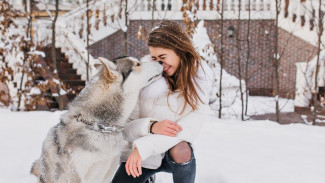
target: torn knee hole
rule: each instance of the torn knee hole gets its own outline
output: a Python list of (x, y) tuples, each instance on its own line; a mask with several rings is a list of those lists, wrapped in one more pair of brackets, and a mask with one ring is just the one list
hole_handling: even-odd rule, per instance
[(169, 150), (169, 154), (172, 160), (177, 163), (185, 163), (190, 161), (192, 156), (192, 152), (191, 148), (187, 142), (183, 141), (184, 142), (181, 142)]

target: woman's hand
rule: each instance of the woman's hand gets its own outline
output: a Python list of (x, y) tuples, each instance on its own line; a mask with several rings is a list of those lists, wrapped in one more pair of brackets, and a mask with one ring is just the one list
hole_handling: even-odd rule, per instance
[(157, 134), (169, 136), (174, 137), (182, 130), (182, 127), (175, 122), (168, 120), (164, 120), (162, 121), (161, 121), (154, 123), (151, 129), (151, 131), (153, 134)]
[(141, 166), (142, 160), (140, 155), (137, 149), (138, 148), (134, 148), (133, 152), (129, 155), (128, 159), (125, 165), (126, 171), (129, 176), (130, 176), (130, 174), (135, 178), (140, 176), (142, 174), (142, 170)]

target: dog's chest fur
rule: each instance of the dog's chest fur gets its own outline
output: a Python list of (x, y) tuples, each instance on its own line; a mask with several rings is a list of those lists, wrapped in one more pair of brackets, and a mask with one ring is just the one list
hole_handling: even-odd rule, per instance
[[(123, 145), (123, 138), (121, 133), (115, 133), (111, 134), (98, 132), (88, 128), (83, 124), (76, 122), (61, 126), (57, 125), (53, 131), (53, 138), (58, 138), (57, 141), (59, 149), (58, 150), (70, 157), (68, 164), (70, 164), (71, 170), (75, 172), (80, 176), (79, 178), (87, 182), (108, 182), (111, 176), (112, 172), (112, 166), (117, 166), (119, 162), (120, 153), (120, 149)], [(100, 173), (98, 172), (106, 172), (106, 174)], [(74, 172), (69, 172), (70, 175)]]

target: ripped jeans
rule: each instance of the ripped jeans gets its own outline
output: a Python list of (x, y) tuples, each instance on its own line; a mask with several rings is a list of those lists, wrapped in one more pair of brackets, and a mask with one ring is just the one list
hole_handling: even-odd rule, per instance
[(121, 163), (121, 164), (116, 173), (112, 181), (112, 183), (145, 183), (150, 177), (156, 173), (161, 172), (165, 172), (172, 173), (173, 175), (173, 179), (174, 183), (194, 183), (195, 179), (196, 169), (196, 159), (195, 159), (192, 147), (190, 145), (192, 152), (191, 159), (189, 162), (183, 163), (178, 163), (174, 162), (172, 158), (170, 157), (169, 152), (166, 152), (161, 165), (158, 169), (152, 169), (142, 168), (142, 175), (139, 175), (141, 176), (135, 178), (131, 175), (129, 176), (126, 172), (125, 166), (125, 162)]

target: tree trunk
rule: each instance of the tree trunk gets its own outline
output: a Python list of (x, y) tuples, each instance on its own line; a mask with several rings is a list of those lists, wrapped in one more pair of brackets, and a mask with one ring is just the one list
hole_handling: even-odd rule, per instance
[(88, 82), (89, 80), (89, 37), (90, 33), (89, 18), (89, 0), (87, 0), (86, 5), (87, 10), (86, 11), (87, 30), (87, 39), (86, 37), (87, 45), (87, 56), (86, 71), (86, 78)]
[(55, 48), (56, 43), (56, 23), (58, 16), (58, 10), (59, 0), (55, 0), (55, 8), (56, 6), (54, 20), (52, 22), (52, 49), (51, 47), (52, 57), (54, 73), (57, 77), (58, 73), (57, 66), (56, 47)]
[(223, 32), (224, 24), (224, 5), (222, 2), (221, 13), (221, 24), (220, 29), (221, 29), (220, 33), (221, 35), (220, 46), (221, 44), (220, 51), (220, 70), (219, 87), (219, 112), (218, 117), (221, 118), (222, 114), (222, 86), (223, 70), (224, 64), (223, 51), (224, 53), (223, 46), (224, 36)]
[[(30, 49), (32, 41), (31, 33), (32, 27), (32, 1), (34, 0), (29, 0), (29, 4), (28, 1), (24, 1), (24, 3), (25, 7), (24, 7), (26, 15), (27, 21), (26, 38), (28, 38), (31, 40), (25, 39), (24, 40), (24, 45), (23, 52), (24, 54), (22, 76), (20, 82), (19, 87), (17, 91), (18, 101), (17, 110), (20, 111), (21, 101), (22, 95), (22, 91), (23, 83), (25, 75), (25, 65), (28, 58), (28, 53)], [(29, 12), (28, 10), (29, 7)]]
[(240, 97), (242, 106), (241, 115), (241, 120), (244, 121), (244, 104), (243, 93), (242, 84), (241, 79), (242, 81), (241, 64), (241, 53), (240, 32), (240, 28), (241, 6), (241, 0), (239, 0), (239, 9), (237, 21), (236, 39), (237, 47), (237, 57), (238, 71), (240, 92)]
[(156, 0), (153, 0), (152, 5), (152, 16), (151, 25), (153, 29), (154, 26), (154, 14), (156, 6)]
[(32, 14), (32, 9), (33, 1), (35, 0), (30, 0), (30, 5), (29, 3), (30, 8), (29, 6), (30, 10), (28, 22), (28, 35), (29, 33), (28, 37), (30, 38), (31, 43), (33, 42), (32, 27), (32, 19), (33, 21)]
[[(125, 26), (128, 27), (128, 13), (127, 8), (128, 10), (128, 0), (125, 0)], [(124, 31), (124, 55), (127, 55), (127, 32), (129, 30)]]
[(317, 102), (318, 90), (318, 79), (319, 65), (321, 48), (321, 39), (323, 32), (323, 14), (321, 10), (321, 6), (322, 4), (321, 0), (319, 0), (319, 13), (318, 26), (319, 24), (318, 33), (318, 39), (317, 52), (316, 69), (315, 74), (315, 78), (314, 87), (312, 91), (313, 91), (313, 108), (314, 106), (313, 113), (313, 118), (312, 125), (315, 125), (317, 116), (317, 111), (316, 109), (318, 101)]
[(277, 0), (275, 1), (276, 7), (276, 11), (275, 28), (275, 40), (274, 51), (273, 60), (275, 79), (275, 93), (276, 111), (276, 121), (279, 122), (280, 120), (279, 100), (279, 64), (280, 56), (278, 52), (278, 27), (279, 9), (279, 1)]
[(247, 54), (245, 66), (245, 80), (246, 86), (245, 91), (246, 95), (245, 110), (245, 115), (247, 115), (248, 107), (248, 98), (249, 94), (248, 85), (248, 68), (250, 57), (250, 28), (251, 14), (251, 10), (250, 6), (251, 4), (251, 0), (248, 0), (248, 8), (249, 6), (248, 13), (248, 19), (247, 36), (247, 40), (246, 38), (247, 44)]

